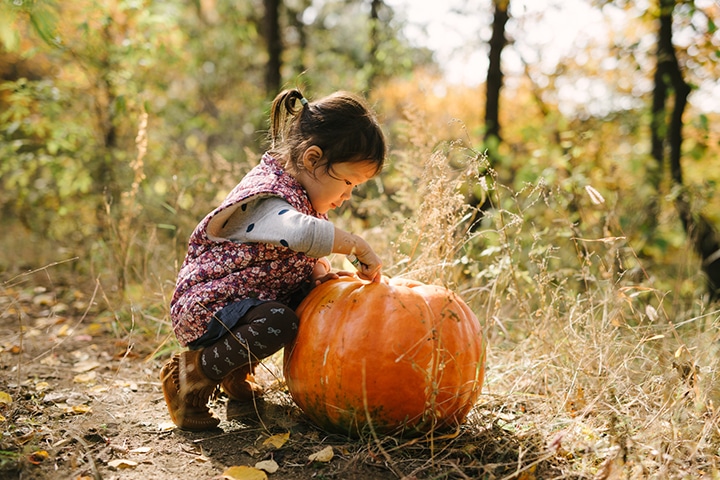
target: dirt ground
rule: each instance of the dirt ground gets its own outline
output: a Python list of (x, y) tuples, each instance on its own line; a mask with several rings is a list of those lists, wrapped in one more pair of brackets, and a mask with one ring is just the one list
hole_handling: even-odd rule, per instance
[[(310, 425), (293, 403), (285, 389), (276, 362), (258, 370), (258, 381), (266, 388), (266, 395), (256, 405), (241, 407), (220, 396), (212, 405), (222, 422), (216, 430), (196, 434), (175, 429), (167, 413), (158, 379), (160, 368), (169, 353), (157, 357), (147, 339), (118, 328), (111, 315), (95, 314), (78, 292), (6, 287), (0, 291), (0, 420), (0, 479), (206, 479), (229, 478), (326, 479), (367, 480), (437, 478), (500, 478), (515, 471), (509, 478), (544, 478), (517, 471), (518, 457), (534, 454), (526, 448), (534, 442), (516, 437), (491, 422), (480, 428), (465, 427), (446, 438), (418, 439), (370, 438), (356, 440), (330, 435)], [(255, 467), (266, 460), (278, 470), (270, 474), (254, 470), (231, 470), (231, 467)], [(309, 456), (323, 451), (332, 446), (332, 458), (314, 462)], [(542, 459), (526, 473), (539, 472), (538, 466), (551, 473), (553, 466)]]

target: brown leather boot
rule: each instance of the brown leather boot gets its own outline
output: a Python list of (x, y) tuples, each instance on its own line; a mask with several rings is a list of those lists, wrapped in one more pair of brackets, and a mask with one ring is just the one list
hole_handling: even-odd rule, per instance
[(262, 395), (263, 391), (262, 387), (255, 382), (254, 373), (256, 364), (248, 364), (234, 370), (222, 379), (221, 387), (231, 400), (242, 402), (249, 402)]
[(208, 378), (203, 372), (200, 366), (200, 350), (190, 350), (175, 355), (163, 366), (160, 375), (164, 397), (172, 420), (180, 429), (196, 431), (214, 429), (221, 421), (211, 413), (207, 405), (219, 382)]

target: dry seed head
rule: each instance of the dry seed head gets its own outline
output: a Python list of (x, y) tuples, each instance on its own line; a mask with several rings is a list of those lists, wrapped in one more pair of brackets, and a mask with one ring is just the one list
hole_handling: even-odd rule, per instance
[(589, 185), (585, 185), (585, 189), (589, 196), (593, 204), (598, 205), (605, 203), (605, 199), (604, 198), (596, 189)]

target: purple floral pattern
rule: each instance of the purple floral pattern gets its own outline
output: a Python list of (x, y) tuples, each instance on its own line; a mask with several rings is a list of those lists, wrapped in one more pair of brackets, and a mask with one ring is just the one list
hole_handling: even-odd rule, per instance
[(220, 205), (203, 219), (190, 237), (188, 251), (179, 273), (174, 294), (171, 303), (171, 316), (174, 332), (180, 344), (184, 346), (202, 336), (214, 314), (230, 303), (247, 298), (255, 298), (289, 303), (308, 279), (317, 260), (285, 247), (258, 243), (237, 243), (227, 240), (211, 238), (208, 233), (210, 222), (219, 214), (227, 216), (229, 208), (234, 209), (256, 196), (280, 196), (302, 213), (325, 219), (327, 215), (316, 213), (304, 189), (271, 155), (265, 153), (260, 164), (249, 172)]

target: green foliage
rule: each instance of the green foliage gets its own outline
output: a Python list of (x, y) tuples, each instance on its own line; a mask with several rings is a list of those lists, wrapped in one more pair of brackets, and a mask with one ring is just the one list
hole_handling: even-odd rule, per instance
[[(155, 275), (171, 280), (184, 252), (184, 243), (200, 217), (214, 206), (257, 161), (265, 145), (268, 101), (276, 92), (263, 91), (265, 53), (261, 33), (262, 9), (259, 1), (233, 5), (226, 2), (141, 2), (130, 0), (67, 2), (13, 2), (4, 0), (0, 34), (5, 50), (16, 52), (14, 60), (41, 67), (40, 74), (8, 79), (0, 85), (0, 206), (5, 221), (18, 220), (26, 229), (74, 252), (82, 260), (73, 268), (84, 275), (106, 277), (123, 292)], [(648, 157), (647, 112), (642, 109), (620, 110), (601, 117), (568, 118), (552, 103), (538, 108), (523, 86), (515, 86), (504, 105), (503, 142), (492, 146), (497, 155), (492, 166), (476, 163), (488, 146), (480, 144), (479, 105), (476, 92), (453, 87), (440, 99), (416, 77), (409, 77), (410, 69), (431, 64), (430, 52), (408, 47), (390, 10), (383, 7), (375, 60), (381, 85), (372, 91), (394, 148), (385, 174), (359, 190), (356, 202), (337, 216), (354, 230), (383, 229), (385, 252), (397, 272), (428, 271), (427, 259), (441, 257), (464, 273), (443, 276), (457, 283), (503, 271), (500, 265), (479, 271), (474, 258), (491, 259), (508, 227), (494, 225), (502, 219), (514, 227), (517, 216), (534, 219), (519, 229), (524, 257), (549, 253), (543, 242), (558, 223), (569, 226), (561, 236), (547, 241), (559, 251), (548, 258), (548, 271), (574, 269), (554, 257), (582, 250), (570, 229), (592, 227), (592, 238), (625, 237), (639, 257), (662, 265), (684, 245), (684, 234), (669, 214), (668, 187)], [(301, 86), (311, 98), (336, 89), (366, 90), (369, 76), (367, 5), (360, 2), (298, 2), (282, 7), (286, 42), (284, 77), (288, 86)], [(685, 174), (696, 187), (693, 191), (710, 216), (717, 212), (713, 186), (719, 174), (704, 167), (717, 152), (713, 115), (707, 114), (691, 121), (687, 129), (687, 156), (698, 163)], [(489, 231), (448, 247), (475, 213), (465, 203), (471, 192), (491, 203), (481, 226)], [(586, 186), (598, 190), (613, 208), (604, 214), (587, 206)], [(447, 175), (463, 179), (449, 190), (423, 180)], [(423, 247), (434, 218), (440, 218), (445, 232)], [(427, 113), (421, 118), (397, 118), (406, 106)], [(660, 196), (645, 178), (658, 179)], [(436, 198), (441, 208), (423, 202), (423, 198)], [(408, 218), (419, 218), (427, 224), (412, 224)], [(463, 124), (461, 135), (449, 129)]]
[(94, 213), (91, 207), (89, 212), (80, 201), (75, 209), (73, 204), (85, 198), (92, 191), (92, 180), (85, 161), (92, 156), (93, 132), (82, 125), (83, 116), (73, 117), (75, 113), (69, 106), (72, 102), (52, 81), (46, 80), (32, 82), (24, 79), (0, 85), (0, 89), (7, 103), (7, 108), (0, 116), (0, 131), (6, 140), (0, 144), (0, 155), (7, 160), (0, 165), (0, 178), (3, 188), (0, 197), (5, 208), (10, 208), (30, 230), (45, 231), (52, 238), (60, 238), (70, 235), (75, 235), (74, 241), (80, 241), (94, 232)]

